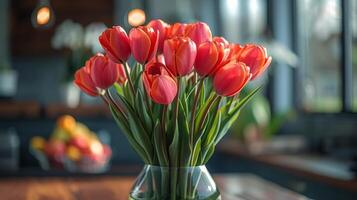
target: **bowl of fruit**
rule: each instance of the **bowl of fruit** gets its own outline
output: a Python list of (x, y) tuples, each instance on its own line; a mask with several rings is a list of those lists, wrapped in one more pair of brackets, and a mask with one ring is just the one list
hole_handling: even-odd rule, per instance
[(110, 146), (101, 141), (96, 133), (95, 133), (82, 123), (76, 121), (72, 116), (64, 115), (57, 119), (56, 126), (48, 139), (38, 136), (32, 137), (30, 144), (30, 151), (35, 157), (38, 160), (41, 167), (46, 170), (53, 169), (64, 169), (73, 172), (99, 173), (107, 170), (112, 153)]

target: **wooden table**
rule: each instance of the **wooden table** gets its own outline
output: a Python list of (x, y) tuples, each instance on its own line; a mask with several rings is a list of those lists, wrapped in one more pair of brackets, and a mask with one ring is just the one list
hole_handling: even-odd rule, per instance
[[(0, 179), (0, 199), (3, 200), (127, 200), (129, 192), (134, 181), (134, 177), (115, 176), (105, 176), (101, 177), (91, 177), (69, 178), (56, 177), (48, 178), (12, 178)], [(268, 181), (262, 179), (254, 175), (248, 174), (226, 174), (224, 175), (218, 175), (214, 176), (217, 184), (222, 194), (222, 200), (229, 200), (301, 200), (308, 198), (283, 188)]]

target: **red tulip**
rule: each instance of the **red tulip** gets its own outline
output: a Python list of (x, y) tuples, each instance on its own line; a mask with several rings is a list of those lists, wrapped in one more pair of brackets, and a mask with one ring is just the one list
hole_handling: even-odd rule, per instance
[(129, 39), (125, 31), (122, 27), (118, 26), (114, 26), (111, 28), (109, 28), (104, 31), (99, 38), (99, 41), (106, 53), (110, 59), (117, 63), (121, 63), (126, 62), (129, 58), (131, 52), (130, 48)]
[(194, 64), (197, 52), (196, 46), (195, 44), (190, 38), (186, 37), (176, 37), (174, 38), (165, 40), (164, 45), (163, 52), (165, 60), (166, 65), (167, 67), (174, 76), (183, 76), (189, 74), (193, 69), (193, 64)]
[(131, 29), (130, 33), (129, 34), (129, 39), (133, 57), (135, 58), (135, 60), (142, 64), (145, 64), (155, 56), (157, 51), (158, 45), (159, 34), (156, 33), (153, 28), (141, 26), (136, 28)]
[(218, 70), (215, 74), (213, 80), (213, 86), (217, 94), (221, 95), (222, 96), (233, 96), (240, 92), (243, 87), (247, 84), (251, 77), (252, 76), (250, 72), (249, 73), (249, 68), (243, 63), (230, 63), (226, 65), (225, 65)]
[(177, 84), (174, 78), (171, 76), (162, 63), (153, 63), (147, 65), (142, 76), (143, 82), (147, 93), (153, 101), (159, 104), (169, 105), (175, 98), (177, 94)]
[(77, 70), (75, 74), (75, 78), (74, 82), (82, 91), (91, 96), (99, 96), (98, 91), (94, 83), (91, 78), (90, 73), (91, 67), (90, 60), (88, 60), (85, 65), (85, 66)]
[(153, 28), (154, 31), (159, 33), (159, 39), (158, 48), (158, 52), (162, 52), (163, 47), (163, 43), (166, 38), (166, 33), (168, 28), (168, 24), (167, 24), (161, 20), (160, 19), (156, 19), (149, 22), (147, 26)]
[(97, 88), (104, 90), (110, 87), (116, 82), (119, 80), (119, 68), (123, 66), (119, 64), (117, 64), (112, 61), (107, 57), (101, 54), (98, 54), (90, 58), (91, 69), (90, 74), (93, 81), (93, 82)]
[(201, 44), (197, 50), (197, 55), (194, 66), (197, 73), (201, 76), (208, 76), (214, 73), (222, 63), (224, 61), (225, 61), (228, 55), (229, 51), (225, 48), (225, 44), (221, 42), (208, 41), (206, 42)]
[(267, 68), (271, 62), (272, 58), (271, 57), (267, 55), (267, 51), (266, 50), (263, 46), (251, 44), (244, 45), (238, 57), (238, 62), (242, 62), (246, 64), (249, 67), (252, 74), (252, 79), (254, 79), (262, 74)]
[(199, 48), (199, 45), (207, 41), (212, 41), (212, 36), (211, 31), (209, 27), (206, 23), (201, 22), (197, 22), (193, 24), (189, 24), (186, 28), (185, 33), (185, 35), (193, 40)]
[(176, 23), (168, 27), (166, 37), (167, 35), (167, 39), (169, 39), (178, 36), (176, 37), (180, 36), (184, 36), (185, 34), (185, 30), (187, 26), (187, 24), (180, 23)]

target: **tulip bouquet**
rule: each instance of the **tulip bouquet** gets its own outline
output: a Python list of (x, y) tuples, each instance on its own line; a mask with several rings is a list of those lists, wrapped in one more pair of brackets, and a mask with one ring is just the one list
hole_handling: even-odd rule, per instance
[[(208, 25), (202, 22), (188, 24), (176, 23), (172, 25), (167, 24), (161, 20), (154, 20), (145, 26), (136, 27), (131, 29), (128, 35), (121, 26), (115, 26), (104, 31), (99, 38), (100, 43), (105, 51), (105, 55), (98, 54), (89, 59), (84, 66), (75, 73), (75, 84), (81, 88), (86, 94), (93, 96), (100, 96), (108, 105), (114, 118), (132, 146), (147, 165), (151, 165), (171, 168), (178, 167), (191, 167), (205, 165), (214, 152), (215, 147), (238, 117), (240, 110), (259, 89), (243, 97), (239, 96), (240, 91), (252, 80), (261, 75), (270, 64), (271, 60), (264, 47), (254, 44), (243, 45), (230, 43), (222, 37), (213, 37)], [(170, 195), (175, 197), (180, 173), (168, 174), (170, 178)], [(185, 194), (190, 194), (194, 200), (195, 191), (184, 189)], [(129, 66), (130, 55), (136, 62)], [(161, 187), (165, 187), (167, 181), (162, 178)]]

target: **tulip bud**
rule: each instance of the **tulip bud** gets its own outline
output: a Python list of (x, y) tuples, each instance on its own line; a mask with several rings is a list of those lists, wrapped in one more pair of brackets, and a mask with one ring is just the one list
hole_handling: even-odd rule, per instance
[(265, 48), (259, 45), (250, 44), (246, 44), (248, 45), (243, 46), (237, 60), (238, 62), (242, 62), (246, 64), (249, 67), (252, 74), (252, 80), (261, 75), (267, 68), (270, 64), (272, 59), (270, 56), (268, 58), (267, 52)]
[(142, 76), (142, 77), (146, 92), (151, 99), (155, 102), (159, 104), (169, 105), (175, 98), (177, 94), (177, 84), (174, 78), (171, 76), (162, 63), (151, 63), (146, 66), (146, 67)]
[(153, 30), (159, 34), (158, 48), (158, 52), (162, 52), (163, 47), (163, 43), (166, 38), (166, 33), (168, 28), (168, 24), (167, 24), (161, 20), (160, 19), (156, 19), (149, 22), (147, 26), (153, 28)]
[(121, 63), (126, 62), (129, 58), (131, 52), (130, 48), (129, 39), (125, 31), (122, 27), (118, 26), (114, 26), (111, 28), (109, 28), (104, 31), (99, 38), (99, 41), (101, 45), (110, 59), (117, 63)]
[(99, 95), (94, 83), (91, 78), (90, 73), (90, 67), (91, 69), (90, 61), (87, 61), (84, 67), (83, 67), (79, 69), (75, 72), (75, 78), (74, 82), (82, 91), (91, 96), (97, 96)]
[(195, 44), (190, 38), (186, 37), (176, 37), (174, 38), (165, 40), (164, 45), (163, 52), (165, 60), (166, 65), (167, 67), (174, 76), (183, 76), (189, 74), (193, 69), (193, 64), (194, 64), (197, 52), (196, 46)]
[(209, 27), (206, 23), (200, 22), (196, 22), (198, 23), (190, 24), (186, 27), (185, 33), (185, 37), (186, 36), (192, 39), (199, 48), (199, 45), (207, 41), (212, 41), (212, 36), (211, 31)]
[(89, 62), (91, 66), (91, 69), (90, 74), (94, 84), (97, 88), (104, 90), (110, 87), (116, 82), (119, 80), (119, 68), (123, 66), (121, 64), (117, 64), (112, 61), (107, 57), (101, 54), (98, 54), (90, 58)]
[(203, 43), (202, 43), (197, 50), (197, 54), (194, 67), (195, 67), (196, 72), (201, 76), (207, 76), (213, 74), (227, 57), (229, 52), (225, 49), (224, 44), (220, 42), (208, 41)]
[(129, 34), (129, 39), (133, 57), (134, 57), (136, 61), (142, 64), (144, 64), (151, 60), (156, 54), (158, 46), (158, 42), (159, 36), (153, 29), (154, 28), (140, 26), (140, 27), (135, 28), (131, 29), (131, 30)]
[(218, 70), (214, 75), (213, 80), (213, 86), (216, 93), (222, 96), (233, 96), (240, 92), (243, 87), (248, 83), (252, 75), (251, 74), (248, 67), (243, 63), (227, 63), (229, 64), (225, 65)]

